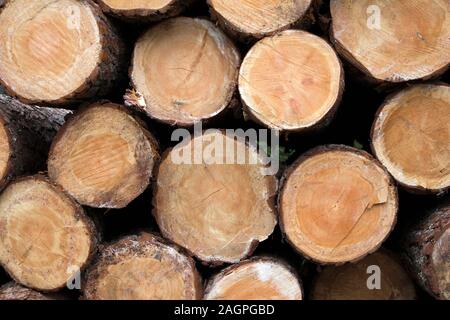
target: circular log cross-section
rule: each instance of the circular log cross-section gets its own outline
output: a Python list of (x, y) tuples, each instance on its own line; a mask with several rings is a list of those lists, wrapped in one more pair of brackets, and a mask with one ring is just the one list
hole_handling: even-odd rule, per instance
[(334, 114), (342, 94), (344, 74), (339, 59), (331, 46), (322, 39), (312, 34), (302, 31), (287, 30), (272, 37), (262, 39), (248, 52), (240, 69), (239, 78), (239, 89), (246, 112), (250, 117), (267, 126), (281, 131), (283, 130), (298, 131), (304, 129), (317, 127), (327, 124)]
[(253, 258), (228, 267), (210, 279), (205, 291), (204, 299), (209, 300), (302, 300), (302, 289), (300, 281), (297, 276), (291, 270), (290, 266), (271, 258)]
[(370, 78), (379, 82), (401, 82), (419, 79), (425, 79), (440, 75), (446, 70), (450, 63), (450, 13), (448, 0), (418, 0), (400, 1), (378, 0), (332, 0), (330, 5), (332, 20), (332, 38), (339, 53)]
[(89, 1), (65, 0), (58, 1), (50, 0), (12, 0), (7, 2), (0, 14), (0, 73), (0, 81), (11, 95), (17, 96), (26, 102), (54, 104), (65, 104), (106, 94), (119, 77), (122, 63), (123, 45), (97, 6)]
[(7, 127), (7, 125), (0, 113), (0, 188), (4, 187), (10, 179), (10, 171), (12, 167), (12, 156), (13, 152), (11, 142), (10, 133)]
[(261, 38), (300, 24), (305, 17), (312, 3), (312, 0), (237, 0), (208, 0), (212, 16), (216, 18), (222, 27), (235, 36), (241, 39), (256, 38)]
[(416, 85), (400, 92), (389, 98), (378, 111), (372, 131), (372, 147), (376, 156), (398, 182), (403, 186), (412, 191), (437, 193), (450, 188), (450, 85)]
[(195, 0), (96, 0), (97, 2), (105, 13), (124, 20), (128, 22), (154, 22), (166, 18), (175, 16), (181, 13), (190, 2)]
[(200, 299), (202, 295), (202, 289), (201, 280), (196, 270), (193, 259), (184, 255), (177, 247), (167, 244), (161, 239), (151, 234), (143, 233), (137, 236), (126, 237), (112, 244), (106, 246), (100, 251), (100, 255), (96, 262), (87, 270), (84, 289), (84, 298), (91, 300), (191, 300)]
[(287, 238), (293, 247), (305, 256), (321, 264), (340, 264), (351, 261), (355, 261), (376, 250), (387, 237), (395, 225), (398, 204), (396, 188), (391, 178), (381, 165), (366, 152), (344, 146), (332, 145), (315, 148), (301, 157), (285, 174), (284, 184), (279, 199), (280, 223)]
[[(154, 197), (154, 215), (163, 235), (191, 252), (198, 258), (207, 264), (235, 263), (251, 254), (259, 242), (265, 240), (272, 233), (277, 222), (274, 211), (274, 196), (276, 192), (276, 179), (264, 172), (265, 167), (258, 156), (257, 151), (249, 147), (243, 142), (217, 131), (192, 138), (186, 143), (180, 144), (166, 153), (159, 167)], [(225, 147), (229, 150), (238, 150), (232, 155), (218, 148), (212, 151), (212, 145)], [(247, 160), (239, 164), (236, 159), (245, 156)], [(196, 159), (198, 155), (203, 156), (203, 159)], [(231, 157), (235, 161), (228, 161)]]
[(214, 24), (206, 20), (181, 17), (164, 21), (146, 32), (137, 42), (132, 63), (131, 80), (139, 98), (135, 99), (133, 93), (126, 96), (127, 103), (143, 110), (154, 119), (174, 125), (189, 126), (198, 121), (205, 120), (215, 116), (223, 111), (231, 102), (236, 90), (240, 56), (233, 44)]
[(419, 284), (432, 295), (438, 299), (445, 300), (450, 300), (450, 203), (438, 206), (431, 214), (426, 215), (422, 220), (407, 231), (403, 240), (403, 256), (413, 276), (417, 279)]
[(58, 300), (65, 298), (56, 294), (45, 294), (26, 287), (24, 287), (14, 282), (10, 282), (0, 287), (0, 300), (31, 300)]
[(50, 291), (55, 291), (65, 286), (75, 273), (82, 270), (95, 250), (97, 241), (94, 226), (90, 219), (84, 214), (83, 209), (64, 193), (60, 188), (53, 185), (41, 176), (32, 176), (14, 181), (6, 188), (0, 196), (0, 263), (5, 269), (18, 283), (37, 290)]
[(65, 124), (58, 133), (51, 148), (48, 163), (49, 177), (61, 186), (81, 204), (93, 207), (112, 208), (121, 208), (126, 206), (146, 189), (150, 182), (154, 165), (158, 158), (156, 141), (137, 119), (132, 116), (129, 110), (122, 106), (106, 102), (99, 102), (80, 110), (71, 118)]
[(8, 96), (0, 94), (0, 189), (4, 188), (10, 180), (15, 178), (24, 174), (32, 174), (41, 170), (45, 170), (48, 153), (51, 143), (57, 131), (65, 121), (65, 117), (71, 114), (69, 110), (54, 108), (49, 108), (26, 105)]
[(348, 264), (336, 267), (332, 266), (326, 267), (320, 272), (315, 281), (311, 294), (311, 300), (416, 300), (416, 294), (415, 285), (394, 255), (384, 250), (380, 250), (353, 264)]

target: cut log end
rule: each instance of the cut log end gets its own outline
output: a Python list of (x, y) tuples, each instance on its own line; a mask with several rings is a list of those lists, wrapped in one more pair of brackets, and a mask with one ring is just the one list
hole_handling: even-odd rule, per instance
[(439, 206), (429, 214), (424, 215), (422, 221), (407, 230), (402, 242), (403, 246), (403, 255), (411, 273), (417, 280), (419, 284), (433, 296), (438, 299), (445, 300), (450, 300), (450, 203)]
[(12, 161), (11, 157), (13, 152), (10, 138), (11, 139), (7, 124), (3, 118), (0, 113), (0, 188), (3, 188), (8, 181), (9, 177), (9, 173), (12, 165), (11, 162)]
[(244, 261), (239, 264), (228, 267), (215, 276), (210, 280), (206, 289), (204, 299), (209, 300), (302, 300), (302, 287), (300, 281), (297, 276), (292, 272), (290, 267), (284, 263), (271, 258), (252, 258), (252, 259)]
[(396, 189), (389, 175), (375, 159), (365, 152), (353, 148), (342, 146), (326, 146), (314, 149), (302, 156), (287, 172), (279, 200), (280, 216), (280, 223), (287, 238), (294, 248), (307, 257), (319, 263), (326, 264), (338, 264), (359, 259), (378, 248), (387, 237), (395, 225), (398, 204)]
[[(42, 102), (52, 104), (66, 103), (70, 100), (94, 95), (106, 88), (109, 83), (99, 82), (105, 80), (100, 78), (106, 75), (106, 70), (110, 70), (108, 82), (117, 79), (116, 68), (119, 51), (119, 41), (113, 44), (108, 44), (104, 33), (112, 34), (106, 23), (99, 17), (100, 11), (87, 1), (65, 0), (61, 1), (43, 0), (30, 1), (26, 0), (12, 0), (7, 3), (0, 15), (0, 42), (4, 44), (0, 48), (0, 80), (11, 94), (19, 97), (27, 102), (37, 103)], [(92, 89), (101, 84), (102, 88), (96, 91)], [(105, 48), (110, 45), (108, 53), (104, 52)], [(108, 66), (101, 66), (102, 62), (106, 62)]]
[(120, 19), (130, 22), (153, 22), (180, 14), (188, 3), (192, 2), (194, 0), (97, 0), (104, 12)]
[(82, 208), (62, 192), (58, 187), (54, 186), (41, 176), (34, 176), (17, 180), (9, 185), (0, 196), (0, 262), (13, 278), (18, 282), (31, 288), (46, 291), (52, 291), (62, 288), (75, 272), (82, 270), (95, 249), (96, 241), (93, 224), (84, 214)]
[(343, 70), (334, 50), (322, 39), (307, 32), (288, 30), (269, 38), (265, 38), (257, 43), (248, 53), (244, 60), (240, 70), (239, 79), (239, 90), (247, 112), (254, 119), (269, 127), (280, 130), (298, 131), (304, 129), (316, 127), (321, 124), (327, 123), (332, 117), (340, 100), (343, 88)]
[(378, 112), (372, 131), (372, 145), (374, 152), (377, 157), (399, 183), (412, 191), (432, 192), (436, 193), (444, 191), (450, 187), (450, 92), (450, 87), (446, 85), (417, 85), (400, 92), (387, 100)]
[(289, 28), (290, 27), (300, 23), (310, 8), (312, 0), (291, 0), (287, 1), (281, 0), (274, 0), (270, 1), (264, 0), (208, 0), (211, 13), (225, 29), (228, 29), (231, 33), (236, 34), (241, 38), (261, 38)]
[[(131, 77), (134, 87), (143, 97), (145, 101), (144, 106), (138, 103), (137, 107), (148, 113), (151, 117), (163, 122), (185, 126), (191, 125), (198, 121), (205, 120), (215, 116), (225, 109), (230, 103), (234, 94), (237, 83), (238, 67), (240, 63), (239, 53), (230, 40), (213, 24), (206, 20), (181, 17), (165, 21), (152, 28), (139, 39), (135, 47)], [(128, 101), (131, 105), (134, 101)]]
[(158, 158), (158, 150), (154, 139), (151, 135), (131, 114), (125, 107), (107, 102), (101, 102), (89, 106), (77, 112), (61, 129), (52, 145), (48, 162), (48, 169), (50, 178), (59, 184), (81, 204), (96, 207), (119, 208), (124, 207), (144, 191), (150, 183), (154, 165)]
[(343, 266), (335, 267), (327, 267), (322, 270), (316, 279), (311, 292), (311, 300), (416, 300), (416, 290), (413, 282), (397, 259), (389, 252), (380, 250), (375, 253), (354, 264), (347, 264)]
[[(276, 178), (266, 174), (255, 150), (248, 147), (245, 143), (229, 137), (217, 130), (192, 139), (186, 143), (177, 146), (168, 152), (161, 162), (157, 176), (157, 184), (154, 197), (154, 214), (164, 236), (184, 247), (206, 264), (235, 263), (252, 253), (258, 243), (266, 239), (273, 231), (276, 224), (274, 209), (274, 195), (276, 191)], [(234, 157), (231, 161), (220, 147), (229, 146), (235, 150)], [(241, 165), (236, 162), (237, 156), (243, 156), (250, 160)], [(210, 150), (213, 145), (218, 146), (215, 151)], [(200, 155), (200, 161), (196, 160), (196, 155)]]
[(367, 0), (357, 1), (345, 0), (343, 1), (331, 1), (332, 29), (332, 36), (339, 52), (358, 68), (372, 78), (379, 81), (400, 82), (437, 76), (446, 70), (450, 63), (450, 18), (447, 0), (417, 0), (404, 2), (398, 1), (389, 4), (382, 0)]
[(60, 298), (56, 295), (48, 294), (44, 294), (40, 292), (22, 286), (14, 282), (10, 282), (0, 287), (0, 300), (57, 300)]
[(200, 299), (202, 295), (201, 280), (195, 268), (194, 261), (182, 253), (175, 246), (164, 243), (162, 239), (150, 234), (144, 233), (137, 236), (129, 236), (103, 248), (97, 261), (87, 272), (84, 293), (84, 298), (92, 300), (190, 300)]

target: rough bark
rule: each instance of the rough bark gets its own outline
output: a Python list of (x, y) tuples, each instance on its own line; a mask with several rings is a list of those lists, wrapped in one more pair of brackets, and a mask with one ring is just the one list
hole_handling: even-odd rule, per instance
[(23, 286), (14, 282), (10, 282), (0, 287), (0, 300), (66, 300), (62, 295), (58, 294), (42, 293), (29, 288)]
[(103, 246), (100, 250), (100, 254), (96, 261), (87, 271), (84, 281), (84, 299), (93, 300), (120, 300), (124, 299), (137, 300), (191, 300), (200, 299), (202, 295), (202, 287), (200, 277), (196, 270), (194, 260), (186, 255), (183, 251), (176, 246), (150, 233), (142, 233), (138, 235), (125, 237), (113, 243)]
[(38, 107), (24, 104), (8, 96), (0, 94), (0, 128), (2, 138), (0, 151), (0, 164), (2, 173), (0, 179), (0, 189), (3, 189), (12, 178), (28, 173), (36, 173), (40, 170), (44, 170), (47, 157), (50, 145), (56, 133), (63, 124), (67, 116), (71, 114), (71, 111), (62, 109)]
[(404, 236), (402, 240), (403, 257), (412, 275), (423, 288), (437, 299), (446, 300), (450, 300), (450, 201), (440, 205), (428, 214), (424, 214), (423, 219), (405, 230)]
[(283, 174), (281, 190), (278, 201), (281, 228), (288, 242), (299, 252), (307, 258), (321, 264), (333, 264), (337, 265), (358, 260), (377, 250), (395, 226), (398, 206), (397, 192), (393, 179), (376, 159), (364, 151), (341, 145), (329, 145), (315, 148), (304, 154)]
[(97, 234), (93, 223), (85, 214), (82, 208), (59, 187), (50, 183), (46, 177), (38, 175), (18, 179), (8, 185), (0, 196), (0, 263), (15, 281), (30, 288), (46, 292), (56, 291), (62, 288), (74, 277), (82, 271), (96, 251), (97, 242)]
[[(14, 36), (17, 40), (17, 47), (6, 45), (0, 52), (2, 63), (0, 67), (0, 82), (9, 94), (27, 103), (55, 105), (73, 105), (85, 100), (104, 96), (110, 92), (124, 75), (126, 61), (125, 56), (125, 47), (116, 30), (102, 13), (97, 4), (89, 0), (58, 2), (50, 0), (38, 0), (31, 2), (24, 0), (10, 0), (0, 14), (0, 39), (6, 43), (10, 41), (8, 30), (25, 30), (29, 29), (36, 32), (15, 31)], [(22, 38), (32, 44), (33, 48), (20, 48)], [(23, 15), (16, 15), (18, 8), (22, 9)], [(84, 43), (84, 47), (79, 47), (80, 43)], [(9, 53), (5, 50), (14, 50)], [(12, 60), (11, 55), (17, 58)]]
[(101, 208), (121, 208), (125, 207), (148, 187), (153, 172), (153, 168), (159, 159), (158, 148), (156, 141), (140, 119), (136, 117), (125, 107), (105, 101), (101, 101), (84, 107), (77, 111), (60, 130), (54, 140), (49, 154), (48, 165), (49, 177), (61, 186), (81, 204)]

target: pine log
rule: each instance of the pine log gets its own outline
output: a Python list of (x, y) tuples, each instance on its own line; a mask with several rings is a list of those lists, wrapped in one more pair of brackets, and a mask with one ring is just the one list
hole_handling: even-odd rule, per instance
[(102, 9), (104, 13), (125, 21), (128, 22), (142, 23), (155, 22), (167, 18), (176, 16), (182, 13), (190, 4), (197, 0), (96, 0)]
[(81, 272), (95, 251), (97, 242), (94, 224), (84, 213), (82, 208), (59, 187), (52, 184), (43, 176), (37, 175), (14, 180), (0, 195), (0, 263), (15, 281), (30, 288), (43, 291), (56, 291), (64, 287), (77, 271)]
[(418, 282), (421, 286), (437, 299), (446, 300), (450, 300), (450, 201), (445, 204), (439, 206), (428, 215), (424, 215), (420, 222), (412, 226), (406, 231), (402, 242), (403, 246), (403, 256), (412, 275)]
[(61, 186), (81, 204), (101, 208), (121, 208), (125, 207), (148, 187), (152, 174), (154, 165), (158, 158), (158, 149), (156, 141), (138, 118), (134, 117), (128, 109), (122, 106), (105, 101), (101, 101), (84, 107), (77, 111), (66, 123), (57, 134), (51, 147), (48, 162), (49, 177)]
[(293, 30), (288, 30), (271, 37), (265, 38), (256, 43), (247, 54), (240, 69), (239, 78), (239, 89), (245, 110), (247, 115), (261, 124), (280, 131), (298, 131), (314, 128), (318, 129), (326, 125), (332, 120), (342, 95), (344, 84), (344, 73), (338, 57), (332, 48), (322, 39), (312, 34), (303, 31)]
[(221, 271), (210, 279), (206, 288), (204, 298), (206, 300), (301, 300), (303, 295), (301, 282), (296, 274), (289, 265), (284, 262), (277, 259), (266, 257), (256, 257), (231, 266)]
[(48, 108), (26, 105), (5, 95), (0, 94), (0, 190), (3, 189), (10, 180), (20, 175), (35, 173), (46, 168), (45, 163), (51, 142), (57, 131), (65, 121), (65, 117), (72, 113), (68, 110), (52, 108)]
[[(392, 253), (385, 250), (380, 250), (353, 264), (346, 264), (342, 266), (335, 267), (329, 266), (324, 268), (315, 279), (311, 294), (311, 300), (416, 300), (416, 292), (414, 284), (406, 271), (402, 266), (398, 258)], [(372, 281), (371, 276), (380, 278), (379, 284), (376, 279)]]
[[(251, 254), (259, 242), (265, 240), (272, 233), (277, 222), (275, 214), (274, 201), (277, 186), (276, 177), (264, 173), (264, 167), (255, 149), (247, 146), (243, 141), (235, 139), (215, 130), (181, 143), (164, 154), (156, 176), (157, 180), (153, 199), (154, 215), (163, 235), (188, 250), (205, 264), (235, 263)], [(235, 152), (231, 153), (219, 149), (227, 146)], [(185, 157), (188, 153), (187, 161), (180, 162), (178, 157)], [(246, 157), (246, 161), (238, 162), (238, 157)], [(218, 146), (215, 150), (211, 150), (211, 146)]]
[(10, 282), (0, 287), (0, 301), (3, 300), (63, 300), (64, 298), (62, 295), (46, 293), (42, 293), (26, 287), (20, 285), (14, 282)]
[(0, 50), (0, 81), (10, 95), (18, 97), (25, 102), (57, 105), (71, 104), (83, 99), (97, 98), (110, 92), (121, 76), (124, 61), (124, 46), (112, 27), (96, 4), (88, 0), (33, 0), (9, 0), (0, 14)]
[(101, 248), (99, 257), (86, 273), (84, 284), (84, 298), (90, 300), (191, 300), (200, 299), (202, 295), (202, 286), (200, 276), (196, 270), (194, 260), (186, 255), (177, 247), (152, 234), (145, 233), (139, 235), (125, 237)]
[(372, 148), (375, 155), (397, 181), (409, 191), (424, 193), (441, 193), (449, 189), (450, 185), (450, 86), (445, 84), (439, 85), (424, 84), (412, 86), (392, 96), (388, 97), (377, 113), (375, 122), (372, 129)]
[(203, 19), (181, 17), (167, 20), (148, 30), (136, 43), (131, 71), (131, 79), (135, 90), (130, 91), (125, 97), (126, 103), (146, 112), (149, 116), (159, 121), (173, 125), (189, 126), (198, 121), (206, 120), (218, 115), (229, 106), (236, 91), (240, 56), (232, 42), (212, 23)]
[(428, 79), (443, 74), (450, 64), (450, 13), (448, 0), (420, 0), (398, 1), (376, 0), (332, 0), (330, 5), (332, 20), (331, 36), (338, 51), (348, 61), (375, 82), (384, 82), (395, 83), (420, 79)]
[(377, 249), (390, 233), (395, 224), (398, 205), (397, 192), (394, 182), (382, 166), (366, 152), (341, 145), (329, 145), (315, 148), (300, 157), (284, 174), (284, 182), (279, 198), (280, 222), (283, 231), (288, 241), (295, 249), (306, 257), (321, 264), (339, 264), (358, 260)]
[(212, 17), (217, 20), (220, 26), (233, 36), (243, 41), (248, 41), (251, 39), (259, 39), (293, 27), (305, 26), (309, 24), (310, 16), (313, 0), (274, 0), (270, 1), (264, 0), (207, 0)]

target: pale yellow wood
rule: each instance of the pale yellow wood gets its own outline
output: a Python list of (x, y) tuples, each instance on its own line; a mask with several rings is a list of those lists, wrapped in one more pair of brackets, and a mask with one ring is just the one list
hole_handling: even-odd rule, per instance
[(225, 269), (211, 279), (207, 287), (204, 298), (207, 300), (302, 300), (302, 289), (298, 279), (286, 265), (274, 259), (266, 258), (258, 258), (242, 262)]
[[(179, 145), (170, 151), (162, 161), (159, 167), (154, 200), (155, 216), (163, 235), (186, 248), (201, 260), (210, 263), (237, 262), (244, 258), (253, 250), (257, 243), (264, 240), (273, 232), (276, 222), (273, 197), (276, 191), (276, 182), (274, 176), (264, 175), (264, 165), (257, 159), (256, 151), (247, 147), (243, 142), (231, 139), (218, 131), (194, 138), (183, 145)], [(217, 155), (209, 151), (211, 146), (226, 144), (255, 160), (254, 164), (226, 164), (226, 151)], [(206, 156), (200, 164), (176, 164), (174, 158), (192, 148), (193, 158), (195, 150)]]
[(450, 63), (450, 3), (446, 0), (331, 0), (332, 34), (337, 43), (341, 53), (362, 70), (377, 80), (399, 82), (430, 77), (447, 67)]
[(280, 130), (298, 130), (316, 125), (321, 120), (325, 118), (332, 108), (336, 106), (340, 97), (343, 84), (343, 72), (338, 58), (333, 49), (322, 39), (312, 34), (302, 31), (287, 30), (272, 37), (264, 38), (253, 46), (247, 54), (240, 69), (239, 82), (239, 90), (243, 101), (247, 107), (250, 114), (264, 124), (272, 128)]
[(192, 124), (196, 121), (209, 118), (219, 113), (228, 106), (235, 91), (237, 82), (238, 69), (240, 58), (237, 50), (229, 39), (213, 24), (207, 20), (181, 17), (168, 20), (147, 31), (138, 41), (135, 48), (131, 78), (137, 91), (143, 95), (145, 102), (143, 108), (151, 117), (173, 124)]
[(70, 198), (43, 179), (30, 177), (11, 183), (0, 195), (0, 224), (1, 228), (0, 237), (0, 262), (4, 267), (17, 281), (26, 286), (40, 290), (54, 290), (64, 287), (67, 281), (80, 272), (87, 262), (95, 246), (92, 226), (84, 216), (81, 208)]
[(321, 263), (341, 263), (356, 260), (377, 248), (386, 238), (392, 229), (396, 220), (397, 202), (396, 188), (392, 183), (388, 174), (367, 155), (347, 149), (332, 148), (311, 155), (293, 167), (286, 179), (280, 198), (281, 222), (284, 231), (288, 239), (299, 251), (312, 259)]
[(376, 155), (391, 173), (400, 183), (413, 188), (421, 188), (431, 190), (439, 190), (450, 186), (450, 87), (446, 85), (418, 85), (401, 91), (387, 101), (379, 112), (374, 124), (372, 136), (372, 143)]
[(100, 32), (93, 9), (84, 2), (73, 0), (63, 0), (59, 1), (49, 0), (11, 0), (0, 13), (0, 62), (0, 78), (10, 89), (20, 96), (28, 100), (45, 101), (54, 101), (68, 96), (82, 86), (95, 70), (100, 61), (101, 43)]

